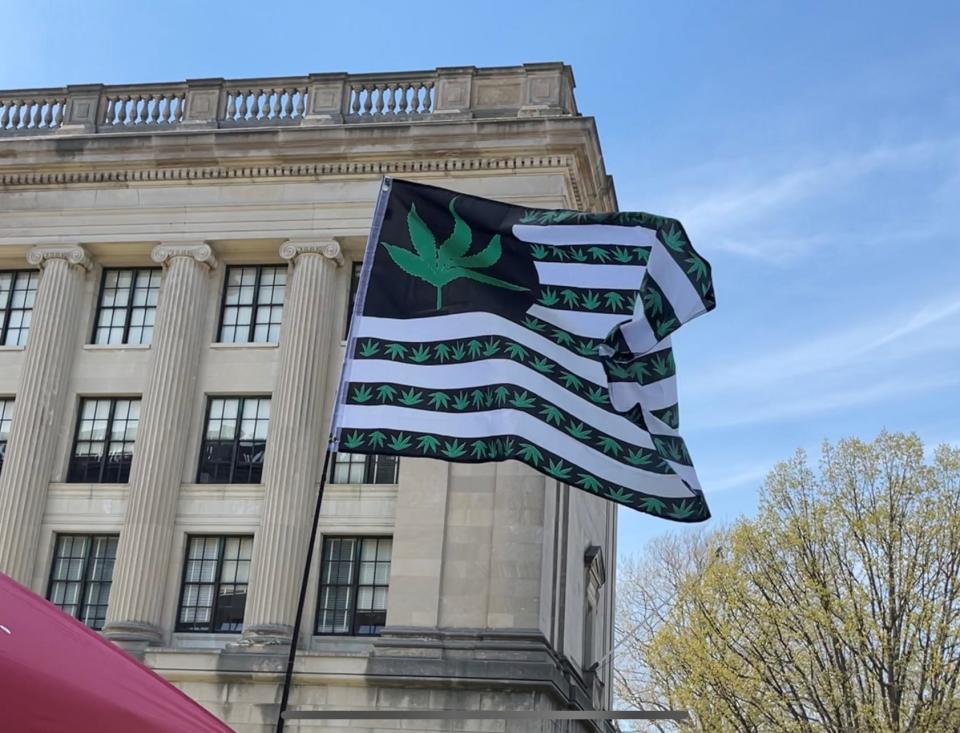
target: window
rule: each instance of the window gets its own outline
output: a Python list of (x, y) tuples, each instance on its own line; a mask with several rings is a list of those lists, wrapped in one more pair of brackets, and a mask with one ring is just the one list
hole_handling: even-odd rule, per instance
[(351, 269), (351, 278), (349, 288), (347, 311), (347, 316), (345, 325), (344, 338), (349, 335), (349, 330), (355, 304), (355, 300), (359, 287), (360, 275), (362, 267), (362, 262), (352, 262)]
[(240, 633), (242, 627), (253, 540), (252, 536), (189, 536), (176, 627), (176, 631)]
[(227, 268), (219, 336), (219, 342), (277, 342), (279, 338), (287, 275), (287, 266), (248, 266)]
[(157, 268), (138, 269), (104, 269), (93, 339), (95, 344), (149, 344), (152, 340), (161, 276), (161, 271)]
[(261, 483), (263, 464), (270, 410), (270, 397), (211, 397), (208, 403), (205, 435), (202, 447), (197, 483)]
[(94, 629), (102, 628), (106, 614), (118, 541), (117, 535), (99, 535), (65, 534), (56, 536), (54, 552), (47, 595), (47, 599), (67, 613)]
[(0, 399), (0, 470), (2, 470), (3, 463), (9, 435), (12, 419), (14, 402), (13, 399)]
[(90, 398), (81, 400), (73, 451), (68, 472), (68, 482), (87, 483), (124, 483), (128, 481), (139, 417), (140, 400), (127, 398)]
[(370, 455), (342, 452), (334, 455), (334, 459), (329, 481), (336, 484), (352, 483), (359, 484), (397, 484), (398, 477), (399, 457), (390, 455)]
[(34, 302), (39, 281), (39, 273), (35, 271), (0, 271), (0, 345), (22, 346), (26, 343)]
[(392, 537), (327, 537), (324, 543), (321, 567), (321, 582), (316, 629), (316, 634), (377, 635), (385, 624), (392, 549)]

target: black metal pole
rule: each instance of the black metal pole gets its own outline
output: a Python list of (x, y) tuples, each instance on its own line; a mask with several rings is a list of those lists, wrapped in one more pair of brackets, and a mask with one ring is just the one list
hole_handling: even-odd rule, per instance
[(284, 726), (284, 719), (283, 715), (287, 707), (301, 626), (304, 609), (307, 588), (315, 546), (323, 494), (327, 478), (331, 453), (331, 444), (328, 442), (318, 489), (307, 554), (305, 560), (296, 615), (292, 633), (276, 727), (276, 733), (282, 733)]

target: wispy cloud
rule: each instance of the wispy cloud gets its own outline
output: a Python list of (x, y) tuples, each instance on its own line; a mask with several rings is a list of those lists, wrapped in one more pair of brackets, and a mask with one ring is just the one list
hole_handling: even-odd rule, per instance
[(934, 351), (960, 350), (960, 294), (949, 297), (912, 304), (900, 304), (867, 321), (838, 329), (785, 347), (772, 349), (764, 353), (746, 354), (733, 363), (722, 367), (712, 364), (709, 370), (694, 371), (682, 383), (685, 394), (712, 393), (729, 388), (746, 387), (754, 389), (792, 383), (798, 379), (815, 375), (820, 378), (862, 365), (867, 361), (876, 366), (875, 356), (882, 350), (884, 361), (888, 363)]
[(723, 409), (711, 411), (711, 415), (691, 421), (691, 430), (714, 430), (760, 423), (778, 423), (832, 412), (842, 408), (852, 408), (901, 399), (909, 396), (947, 388), (954, 388), (960, 385), (960, 374), (950, 374), (921, 379), (903, 375), (878, 382), (834, 389), (821, 389), (818, 383), (804, 385), (798, 384), (794, 393), (786, 400), (781, 393), (776, 400), (770, 400), (758, 405), (728, 406)]
[(746, 182), (723, 186), (722, 181), (731, 178), (729, 170), (716, 169), (712, 177), (718, 179), (699, 191), (683, 194), (670, 208), (683, 213), (683, 221), (696, 241), (709, 243), (710, 247), (735, 254), (777, 263), (787, 262), (821, 246), (844, 233), (807, 231), (792, 224), (786, 232), (780, 220), (814, 208), (829, 208), (838, 193), (848, 193), (857, 187), (862, 179), (878, 174), (929, 166), (933, 162), (947, 166), (944, 179), (948, 182), (960, 173), (960, 138), (883, 145), (862, 151), (837, 155), (828, 160), (806, 161), (802, 155), (788, 169), (777, 172), (741, 171), (733, 164), (733, 177)]

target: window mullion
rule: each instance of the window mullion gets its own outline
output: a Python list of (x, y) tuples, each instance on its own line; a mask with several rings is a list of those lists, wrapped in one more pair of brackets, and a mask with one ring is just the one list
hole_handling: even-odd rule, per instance
[(255, 272), (255, 279), (250, 323), (248, 329), (248, 343), (253, 343), (257, 320), (259, 305), (259, 294), (263, 267), (257, 266)]
[(114, 414), (117, 400), (111, 399), (108, 413), (108, 417), (104, 435), (103, 452), (101, 457), (99, 475), (99, 483), (103, 483), (105, 470), (109, 460), (109, 450), (111, 446), (111, 439)]
[(3, 322), (0, 326), (0, 345), (5, 345), (7, 334), (9, 327), (9, 323), (12, 312), (12, 305), (19, 272), (14, 272), (11, 277), (10, 288), (8, 295), (7, 302), (4, 307)]
[(209, 631), (213, 634), (216, 630), (216, 623), (220, 594), (220, 586), (222, 574), (222, 567), (225, 548), (226, 536), (220, 536), (218, 539), (218, 552), (217, 567), (214, 582), (214, 596), (213, 594)]
[(354, 546), (354, 555), (352, 585), (352, 603), (349, 609), (350, 617), (350, 625), (351, 635), (357, 635), (357, 629), (356, 624), (359, 590), (359, 581), (360, 567), (362, 552), (362, 546), (363, 538), (357, 536)]
[(129, 341), (129, 331), (134, 299), (134, 294), (139, 270), (135, 269), (131, 271), (131, 282), (128, 293), (128, 300), (125, 309), (125, 317), (123, 337), (122, 343), (126, 345)]
[(240, 436), (242, 417), (245, 399), (239, 397), (237, 414), (234, 429), (234, 438), (232, 442), (232, 448), (228, 483), (233, 483), (236, 473), (236, 466), (239, 449)]
[(77, 612), (77, 619), (82, 621), (84, 613), (86, 609), (86, 597), (87, 585), (96, 537), (95, 535), (89, 535), (88, 538), (89, 543), (87, 549), (81, 580), (79, 600)]

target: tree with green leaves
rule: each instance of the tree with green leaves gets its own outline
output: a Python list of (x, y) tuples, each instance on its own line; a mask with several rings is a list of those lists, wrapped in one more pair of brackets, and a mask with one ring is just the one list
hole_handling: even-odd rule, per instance
[[(935, 733), (960, 730), (960, 449), (941, 445), (927, 460), (922, 442), (914, 435), (883, 433), (872, 442), (850, 439), (824, 446), (818, 470), (812, 469), (802, 451), (773, 469), (764, 486), (757, 515), (710, 534), (675, 535), (653, 541), (645, 558), (628, 562), (620, 569), (618, 696), (628, 704), (649, 709), (660, 706), (691, 711), (694, 731), (722, 731), (824, 733)], [(668, 730), (660, 723), (647, 730)]]

